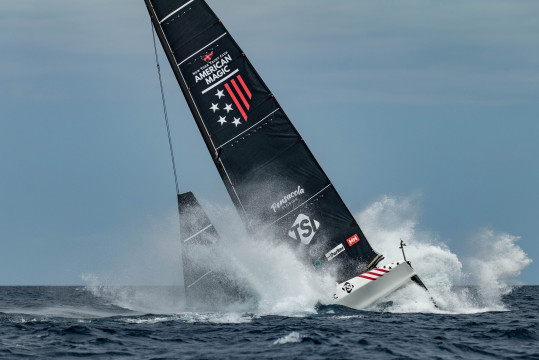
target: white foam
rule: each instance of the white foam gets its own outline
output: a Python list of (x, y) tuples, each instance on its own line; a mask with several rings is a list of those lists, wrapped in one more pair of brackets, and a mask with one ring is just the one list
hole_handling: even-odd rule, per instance
[(181, 314), (181, 319), (189, 323), (206, 323), (229, 324), (233, 324), (246, 323), (251, 322), (254, 317), (253, 315), (237, 313), (190, 313), (189, 312)]
[(183, 312), (176, 315), (148, 317), (143, 318), (135, 317), (130, 317), (124, 318), (121, 320), (127, 323), (142, 324), (152, 324), (168, 322), (202, 323), (227, 324), (238, 324), (251, 322), (254, 317), (253, 315), (234, 313), (209, 313), (187, 312)]
[(343, 315), (339, 316), (334, 316), (333, 318), (342, 320), (353, 319), (364, 318), (364, 316), (362, 315)]
[(83, 319), (89, 319), (113, 316), (123, 314), (119, 311), (112, 311), (101, 310), (87, 306), (72, 306), (60, 304), (55, 306), (40, 307), (34, 308), (12, 308), (1, 311), (8, 314), (23, 314), (27, 317), (33, 317), (37, 316), (40, 318), (34, 318), (30, 319), (21, 316), (21, 322), (29, 321), (33, 322), (38, 321), (48, 321), (52, 318), (66, 318), (77, 319), (80, 321), (86, 321)]
[(125, 322), (127, 323), (142, 324), (153, 324), (166, 322), (173, 321), (174, 319), (170, 317), (154, 317), (152, 318), (146, 318), (142, 319), (138, 318), (126, 318), (121, 320)]
[(302, 337), (300, 333), (296, 332), (291, 332), (291, 333), (274, 341), (273, 344), (275, 345), (279, 345), (289, 343), (299, 343), (302, 339)]

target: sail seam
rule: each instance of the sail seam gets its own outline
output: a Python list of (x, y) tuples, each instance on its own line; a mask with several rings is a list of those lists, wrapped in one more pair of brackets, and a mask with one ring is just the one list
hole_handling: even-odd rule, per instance
[(189, 288), (191, 287), (201, 280), (201, 279), (210, 274), (214, 271), (211, 270), (209, 271), (205, 274), (201, 276), (201, 277), (191, 284), (186, 287)]
[(186, 58), (181, 62), (177, 65), (179, 66), (183, 64), (184, 62), (188, 60), (195, 55), (218, 40), (222, 38), (223, 36), (227, 35), (227, 31), (220, 36), (218, 37), (214, 40), (203, 47)]
[(227, 80), (231, 77), (238, 72), (239, 72), (239, 69), (236, 69), (227, 76), (216, 83), (214, 84), (202, 91), (202, 94), (204, 94), (214, 88)]
[(166, 20), (170, 17), (172, 16), (183, 8), (185, 7), (194, 1), (195, 0), (191, 0), (189, 1), (172, 12), (162, 19), (159, 23), (160, 24)]
[(279, 221), (305, 204), (311, 200), (329, 187), (333, 185), (330, 183), (322, 189), (308, 199), (304, 202), (298, 206), (291, 210), (289, 212), (282, 216), (278, 219), (271, 223), (270, 225), (272, 225)]
[(199, 235), (214, 225), (211, 224), (207, 226), (196, 233), (185, 239), (184, 242), (186, 242), (190, 240)]
[(256, 126), (279, 110), (281, 109), (279, 108), (278, 108), (272, 112), (256, 123), (242, 132), (230, 139), (216, 148), (216, 150), (217, 150), (224, 146), (235, 139), (251, 129)]

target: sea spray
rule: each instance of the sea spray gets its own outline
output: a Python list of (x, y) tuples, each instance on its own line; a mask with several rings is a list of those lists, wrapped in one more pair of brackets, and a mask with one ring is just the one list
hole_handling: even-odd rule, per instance
[[(407, 258), (429, 289), (439, 308), (434, 306), (428, 293), (413, 284), (407, 286), (390, 295), (380, 303), (374, 305), (371, 309), (395, 312), (435, 312), (468, 313), (506, 310), (501, 297), (511, 289), (510, 285), (515, 283), (515, 278), (531, 261), (523, 251), (514, 243), (518, 238), (509, 234), (497, 233), (491, 230), (483, 230), (469, 240), (474, 247), (478, 247), (473, 256), (463, 262), (469, 265), (466, 269), (457, 256), (434, 233), (420, 229), (418, 223), (417, 196), (399, 198), (384, 196), (356, 216), (366, 235), (375, 248), (385, 255), (385, 262), (390, 262), (403, 257), (398, 245), (402, 238), (407, 245), (405, 249)], [(388, 300), (392, 305), (386, 307)], [(476, 285), (468, 288), (464, 285)]]
[(469, 253), (476, 255), (465, 260), (465, 262), (470, 270), (470, 281), (478, 285), (481, 300), (484, 306), (502, 306), (501, 301), (501, 297), (509, 293), (523, 269), (533, 262), (527, 255), (516, 243), (520, 237), (501, 232), (497, 232), (489, 228), (485, 228), (480, 230), (472, 239)]
[[(298, 260), (293, 251), (286, 243), (276, 242), (269, 238), (259, 237), (254, 238), (247, 234), (241, 221), (232, 206), (224, 206), (203, 202), (203, 207), (212, 222), (219, 232), (221, 239), (214, 247), (219, 256), (211, 266), (230, 275), (255, 294), (256, 302), (248, 301), (243, 304), (232, 304), (212, 308), (211, 312), (246, 313), (254, 313), (258, 315), (272, 314), (298, 316), (316, 313), (316, 307), (319, 302), (330, 303), (335, 283), (329, 275), (319, 273)], [(185, 305), (183, 290), (173, 286), (174, 291), (158, 291), (158, 295), (151, 293), (161, 286), (117, 286), (117, 284), (163, 284), (161, 275), (154, 270), (161, 268), (169, 273), (164, 274), (164, 278), (169, 279), (172, 286), (180, 281), (183, 288), (183, 277), (181, 271), (181, 246), (177, 229), (178, 225), (171, 220), (172, 216), (168, 216), (162, 221), (156, 221), (162, 226), (154, 226), (150, 232), (134, 242), (136, 249), (125, 249), (130, 256), (123, 255), (117, 264), (110, 264), (117, 271), (107, 271), (101, 274), (89, 273), (82, 276), (87, 288), (93, 295), (101, 297), (120, 307), (138, 312), (168, 314), (191, 311)], [(146, 251), (150, 256), (143, 256), (142, 250), (150, 248), (152, 243), (157, 244), (155, 249)], [(180, 269), (177, 279), (170, 279), (170, 272), (175, 273)], [(164, 259), (166, 264), (156, 264)], [(143, 268), (137, 268), (137, 264), (143, 264)], [(169, 240), (177, 235), (175, 242)]]
[(126, 310), (131, 313), (140, 314), (175, 314), (185, 310), (184, 292), (183, 287), (173, 286), (140, 286), (116, 285), (100, 279), (96, 274), (84, 274), (80, 277), (87, 283), (85, 290), (105, 302), (115, 306), (122, 312)]
[(130, 246), (126, 247), (123, 252), (118, 254), (116, 263), (106, 264), (105, 270), (95, 270), (80, 275), (86, 286), (86, 290), (95, 296), (100, 297), (119, 307), (141, 313), (149, 313), (170, 314), (179, 312), (185, 308), (179, 237), (178, 219), (177, 214), (170, 214), (159, 219), (153, 219), (151, 228), (131, 239)]
[[(461, 261), (436, 234), (419, 228), (417, 200), (415, 196), (400, 198), (384, 196), (355, 216), (374, 248), (384, 254), (386, 263), (403, 258), (398, 245), (402, 238), (407, 244), (405, 250), (408, 258), (429, 289), (429, 294), (414, 284), (406, 286), (372, 306), (369, 310), (396, 312), (471, 313), (505, 309), (501, 299), (510, 289), (514, 279), (531, 260), (516, 244), (517, 237), (487, 229), (481, 231), (469, 241), (476, 249), (473, 257)], [(215, 246), (220, 255), (217, 267), (233, 274), (256, 295), (256, 301), (236, 306), (211, 309), (215, 313), (228, 313), (233, 320), (240, 314), (302, 316), (315, 313), (318, 304), (330, 304), (335, 282), (329, 275), (317, 272), (297, 259), (292, 248), (285, 243), (260, 236), (254, 237), (248, 234), (233, 207), (203, 202), (203, 207), (221, 235), (221, 241)], [(182, 284), (180, 247), (176, 214), (172, 214), (135, 242), (134, 249), (126, 249), (126, 255), (113, 267), (121, 270), (85, 277), (89, 290), (95, 295), (105, 298), (115, 305), (138, 312), (167, 314), (172, 313), (188, 314), (189, 310), (185, 307)], [(160, 291), (150, 287), (123, 287), (115, 286), (137, 278), (151, 284), (169, 283), (175, 291)], [(437, 301), (438, 309), (432, 304), (431, 296)], [(481, 287), (464, 287), (471, 284), (479, 284)], [(141, 262), (143, 252), (150, 254)], [(218, 320), (219, 316), (207, 315)], [(169, 272), (162, 275), (159, 271)]]
[(334, 290), (335, 282), (329, 275), (313, 271), (312, 266), (305, 264), (298, 260), (293, 250), (288, 243), (261, 236), (254, 237), (246, 233), (242, 222), (231, 207), (204, 203), (203, 206), (210, 218), (221, 234), (221, 242), (218, 246), (223, 256), (230, 264), (229, 268), (239, 277), (243, 278), (251, 289), (256, 293), (258, 300), (255, 311), (259, 314), (302, 315), (316, 312), (316, 306), (319, 302), (329, 303)]

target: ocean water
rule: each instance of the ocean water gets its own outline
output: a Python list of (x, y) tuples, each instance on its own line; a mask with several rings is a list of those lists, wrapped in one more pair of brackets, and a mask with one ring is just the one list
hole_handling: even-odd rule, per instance
[[(493, 311), (486, 309), (462, 313), (433, 308), (428, 312), (400, 312), (392, 310), (392, 303), (380, 303), (368, 311), (359, 311), (337, 306), (318, 305), (312, 310), (286, 315), (275, 315), (236, 310), (197, 312), (182, 310), (181, 287), (0, 287), (0, 359), (31, 358), (71, 358), (82, 357), (105, 358), (168, 359), (187, 358), (208, 359), (263, 358), (328, 359), (376, 358), (389, 359), (414, 359), (421, 358), (444, 359), (539, 359), (539, 286), (523, 286), (514, 288), (500, 299), (503, 309)], [(141, 306), (148, 306), (160, 302), (179, 310), (166, 313), (149, 313), (118, 305), (133, 298)], [(459, 287), (451, 290), (470, 299), (478, 295), (480, 289), (472, 287)]]
[[(329, 274), (318, 273), (301, 263), (286, 245), (259, 238), (252, 239), (244, 232), (240, 220), (221, 215), (235, 213), (232, 209), (210, 204), (202, 204), (222, 236), (217, 250), (223, 263), (213, 265), (232, 275), (246, 287), (254, 297), (246, 303), (224, 306), (190, 308), (185, 305), (179, 260), (177, 214), (156, 226), (156, 231), (149, 234), (146, 242), (136, 242), (137, 252), (126, 251), (115, 271), (82, 275), (85, 286), (63, 287), (0, 287), (0, 359), (89, 357), (98, 358), (173, 359), (184, 358), (207, 359), (268, 358), (313, 359), (432, 359), (539, 359), (539, 286), (518, 286), (518, 276), (532, 260), (518, 245), (519, 237), (488, 228), (480, 229), (470, 238), (468, 256), (460, 258), (436, 235), (418, 226), (416, 206), (412, 198), (384, 197), (356, 215), (370, 241), (390, 262), (403, 259), (398, 245), (401, 238), (407, 243), (406, 256), (429, 289), (429, 293), (411, 282), (363, 311), (330, 305), (335, 283)], [(123, 283), (159, 284), (163, 286), (114, 286)]]

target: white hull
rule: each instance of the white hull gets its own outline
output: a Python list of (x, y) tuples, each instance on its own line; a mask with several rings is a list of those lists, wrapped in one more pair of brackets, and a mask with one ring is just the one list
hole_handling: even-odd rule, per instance
[(363, 309), (380, 299), (408, 283), (415, 273), (411, 266), (406, 261), (401, 261), (377, 268), (341, 283), (336, 286), (334, 297), (334, 304), (342, 305), (356, 309)]

